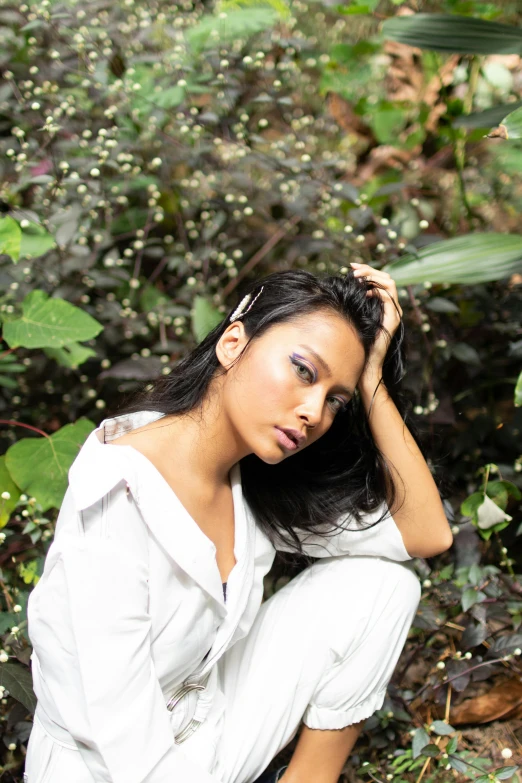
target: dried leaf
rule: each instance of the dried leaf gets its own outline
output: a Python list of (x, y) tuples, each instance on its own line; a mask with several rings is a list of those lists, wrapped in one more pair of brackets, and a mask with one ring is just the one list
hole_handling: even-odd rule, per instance
[(507, 719), (516, 708), (522, 705), (522, 682), (516, 677), (494, 686), (485, 694), (467, 700), (452, 708), (450, 715), (450, 721), (451, 725), (474, 724), (481, 724), (500, 719)]

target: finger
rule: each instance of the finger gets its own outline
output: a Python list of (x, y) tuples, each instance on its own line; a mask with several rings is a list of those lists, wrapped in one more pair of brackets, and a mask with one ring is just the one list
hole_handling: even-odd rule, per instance
[(368, 264), (361, 264), (353, 262), (349, 263), (355, 268), (351, 269), (356, 277), (358, 273), (361, 274), (376, 273), (387, 277), (391, 279), (391, 275), (389, 273), (382, 270), (379, 270), (373, 267)]
[(393, 278), (387, 273), (377, 270), (371, 269), (367, 271), (363, 270), (356, 270), (354, 273), (354, 277), (357, 279), (366, 279), (379, 281), (386, 285), (395, 285)]
[(372, 281), (376, 281), (380, 282), (383, 286), (395, 286), (395, 282), (388, 273), (386, 273), (376, 270), (370, 270), (366, 271), (362, 270), (356, 270), (354, 273), (354, 278), (360, 280)]
[(367, 290), (366, 295), (371, 296), (377, 295), (378, 297), (382, 298), (385, 304), (393, 304), (395, 309), (399, 314), (402, 319), (403, 312), (401, 308), (397, 298), (388, 290), (378, 287)]
[(398, 293), (394, 282), (381, 279), (376, 276), (372, 276), (371, 278), (366, 277), (362, 278), (358, 278), (364, 283), (371, 285), (375, 288), (385, 291), (391, 295), (394, 299), (398, 299)]

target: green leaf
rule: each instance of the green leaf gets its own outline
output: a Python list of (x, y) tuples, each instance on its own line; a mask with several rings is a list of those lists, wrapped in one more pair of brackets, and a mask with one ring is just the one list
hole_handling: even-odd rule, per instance
[(0, 386), (6, 388), (11, 389), (15, 389), (19, 386), (18, 382), (14, 379), (4, 375), (0, 375)]
[(36, 707), (36, 698), (33, 690), (32, 679), (29, 669), (20, 665), (12, 663), (4, 663), (0, 665), (0, 685), (7, 689), (12, 697), (23, 705), (29, 712), (33, 713)]
[(374, 109), (371, 114), (371, 126), (379, 143), (384, 144), (389, 144), (396, 143), (398, 134), (402, 131), (406, 124), (407, 120), (407, 116), (406, 112), (391, 103), (389, 106), (385, 106)]
[(10, 256), (15, 263), (21, 258), (28, 257), (37, 257), (42, 255), (55, 245), (55, 239), (42, 227), (33, 222), (29, 223), (27, 228), (22, 229), (19, 223), (9, 216), (0, 219), (0, 253), (4, 253)]
[(50, 234), (42, 227), (32, 222), (27, 229), (22, 229), (20, 251), (19, 255), (21, 259), (25, 257), (32, 258), (38, 257), (43, 255), (56, 244), (54, 237)]
[[(367, 1), (363, 4), (356, 2), (349, 5), (337, 5), (333, 8), (336, 12), (342, 15), (347, 15), (363, 13), (368, 13), (374, 11), (377, 7), (379, 3), (379, 0), (365, 0)], [(366, 7), (367, 11), (361, 11)]]
[[(230, 9), (259, 7), (268, 6), (275, 10), (282, 18), (288, 18), (291, 12), (287, 3), (282, 0), (255, 0), (221, 0), (217, 7), (217, 11), (227, 11)], [(367, 0), (371, 3), (377, 4), (379, 0)]]
[[(450, 755), (448, 760), (452, 768), (458, 772), (462, 774), (467, 773), (469, 768), (466, 763), (456, 756)], [(475, 783), (476, 783), (477, 779), (475, 779)]]
[(448, 754), (454, 753), (456, 750), (458, 746), (458, 737), (454, 737), (449, 740), (449, 741), (445, 749)]
[(4, 635), (14, 626), (18, 626), (20, 621), (20, 617), (13, 612), (2, 612), (0, 615), (0, 635)]
[(407, 285), (429, 281), (433, 283), (458, 283), (471, 285), (488, 281), (502, 279), (522, 270), (522, 235), (493, 233), (477, 233), (437, 242), (421, 248), (416, 255), (408, 255), (384, 267), (382, 271), (387, 271), (398, 285)]
[(344, 8), (346, 7), (340, 6), (336, 7), (341, 9), (343, 9), (339, 12), (345, 15), (356, 15), (367, 14), (371, 13), (371, 9), (369, 5), (355, 5)]
[(44, 512), (52, 507), (59, 508), (66, 490), (68, 481), (68, 471), (86, 438), (95, 426), (92, 421), (82, 418), (75, 423), (66, 425), (49, 437), (25, 438), (10, 446), (6, 453), (6, 465), (15, 482), (26, 493), (35, 497)]
[(426, 756), (433, 757), (437, 757), (441, 753), (441, 749), (438, 745), (434, 744), (429, 744), (424, 746), (421, 752), (421, 755)]
[(194, 300), (192, 315), (192, 331), (198, 343), (223, 320), (223, 316), (206, 298), (197, 295)]
[(0, 219), (0, 254), (5, 254), (11, 257), (14, 262), (18, 261), (20, 254), (20, 249), (22, 233), (18, 223), (12, 218), (7, 216)]
[(497, 779), (502, 780), (506, 780), (512, 777), (518, 769), (518, 764), (513, 766), (507, 766), (500, 768), (493, 773)]
[(430, 739), (428, 733), (422, 728), (420, 728), (415, 731), (412, 742), (412, 758), (415, 759), (420, 755), (423, 748), (430, 744)]
[(454, 733), (455, 729), (449, 724), (441, 720), (437, 720), (432, 723), (431, 727), (434, 732), (438, 735), (445, 736)]
[(471, 585), (477, 587), (480, 583), (483, 577), (483, 569), (477, 564), (472, 564), (469, 570), (468, 579)]
[(103, 330), (103, 326), (88, 314), (63, 299), (55, 298), (49, 298), (45, 292), (37, 289), (29, 293), (25, 298), (22, 304), (23, 316), (4, 322), (3, 338), (10, 347), (41, 348), (46, 347), (59, 348), (76, 341), (89, 340), (96, 336)]
[(470, 113), (469, 115), (462, 115), (456, 118), (452, 123), (454, 127), (462, 127), (471, 129), (482, 128), (487, 129), (500, 124), (508, 111), (513, 111), (522, 106), (522, 101), (495, 106), (483, 111)]
[(462, 502), (460, 509), (462, 515), (464, 516), (471, 517), (475, 522), (477, 518), (477, 510), (483, 501), (484, 496), (482, 492), (475, 492)]
[(479, 354), (473, 346), (463, 342), (458, 342), (451, 346), (451, 353), (460, 361), (464, 363), (476, 366), (480, 366), (481, 362)]
[(488, 494), (495, 499), (495, 495), (505, 493), (512, 496), (518, 500), (522, 499), (522, 492), (516, 485), (509, 481), (505, 480), (488, 481)]
[(426, 308), (434, 312), (445, 313), (459, 313), (460, 311), (459, 307), (452, 301), (442, 297), (434, 297), (426, 303)]
[(521, 107), (513, 111), (503, 118), (498, 127), (487, 136), (490, 138), (501, 138), (507, 140), (519, 139), (522, 138), (522, 107)]
[(470, 54), (522, 54), (522, 30), (517, 27), (467, 16), (439, 13), (419, 13), (407, 16), (394, 17), (385, 21), (382, 29), (384, 37), (412, 46), (424, 49), (449, 53)]
[(171, 302), (170, 298), (156, 287), (152, 285), (148, 285), (142, 289), (140, 296), (140, 307), (143, 312), (147, 313), (165, 308)]
[(39, 571), (39, 560), (32, 560), (19, 564), (19, 573), (25, 584), (30, 585), (36, 585), (40, 578)]
[(95, 356), (97, 352), (92, 349), (75, 342), (63, 345), (63, 348), (45, 348), (44, 351), (50, 358), (55, 359), (60, 366), (76, 369), (88, 359)]
[(514, 406), (518, 407), (522, 406), (522, 371), (519, 375), (515, 388), (514, 397)]
[(463, 592), (461, 600), (463, 611), (465, 612), (474, 605), (483, 601), (487, 597), (482, 591), (478, 591), (472, 588), (468, 588)]
[(185, 96), (185, 88), (176, 85), (165, 89), (158, 93), (154, 93), (151, 97), (153, 104), (161, 108), (168, 109), (175, 107), (181, 104)]
[[(273, 27), (281, 14), (275, 9), (266, 4), (252, 7), (224, 11), (218, 8), (215, 14), (204, 15), (202, 19), (185, 33), (188, 44), (195, 55), (201, 53), (207, 46), (220, 48), (225, 43), (248, 38)], [(223, 18), (220, 14), (226, 14)]]
[(16, 507), (21, 494), (21, 490), (14, 482), (7, 468), (5, 460), (5, 455), (0, 457), (0, 494), (6, 491), (10, 493), (10, 499), (2, 499), (0, 496), (0, 528), (4, 527), (9, 520), (12, 513)]

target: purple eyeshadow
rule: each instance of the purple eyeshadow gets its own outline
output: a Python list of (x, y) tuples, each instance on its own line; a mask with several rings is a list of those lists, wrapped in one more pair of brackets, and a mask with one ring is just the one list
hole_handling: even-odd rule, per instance
[(313, 371), (314, 378), (312, 379), (315, 381), (317, 377), (317, 370), (315, 366), (307, 359), (298, 354), (294, 353), (293, 352), (292, 357), (301, 361), (310, 369)]

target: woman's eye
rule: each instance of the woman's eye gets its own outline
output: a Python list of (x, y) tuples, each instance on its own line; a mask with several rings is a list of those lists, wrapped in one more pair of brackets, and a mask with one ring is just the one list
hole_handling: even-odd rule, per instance
[(338, 398), (331, 397), (330, 400), (330, 405), (335, 414), (345, 410), (347, 407), (348, 403)]
[(308, 380), (313, 381), (314, 377), (312, 371), (304, 365), (294, 361), (295, 370), (299, 377), (304, 380)]

